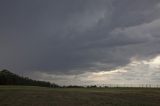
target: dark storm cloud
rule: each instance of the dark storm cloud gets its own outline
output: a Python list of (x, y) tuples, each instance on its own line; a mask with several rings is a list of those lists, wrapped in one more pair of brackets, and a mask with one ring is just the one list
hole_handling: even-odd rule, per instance
[(158, 6), (159, 0), (95, 0), (26, 0), (0, 0), (0, 14), (1, 12), (0, 21), (0, 46), (1, 50), (0, 55), (0, 67), (12, 69), (18, 72), (23, 71), (39, 71), (55, 73), (69, 73), (67, 72), (77, 73), (88, 71), (108, 70), (129, 64), (131, 59), (136, 56), (143, 59), (158, 55), (160, 51), (159, 45), (160, 41), (159, 33), (160, 23), (160, 7)]

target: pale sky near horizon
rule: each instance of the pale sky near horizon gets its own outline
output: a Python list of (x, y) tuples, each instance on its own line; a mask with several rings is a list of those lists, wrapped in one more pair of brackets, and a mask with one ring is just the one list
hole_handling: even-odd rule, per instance
[(103, 84), (127, 84), (131, 83), (136, 84), (147, 83), (156, 84), (160, 84), (160, 0), (0, 0), (0, 69), (7, 69), (18, 74), (22, 75), (22, 74), (34, 79), (50, 81), (60, 84)]

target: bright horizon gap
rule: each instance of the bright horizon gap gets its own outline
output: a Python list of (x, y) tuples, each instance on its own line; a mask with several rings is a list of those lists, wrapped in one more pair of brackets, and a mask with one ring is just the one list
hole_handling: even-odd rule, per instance
[[(85, 85), (90, 84), (94, 85), (113, 84), (118, 84), (123, 85), (127, 84), (128, 85), (135, 84), (139, 85), (140, 84), (149, 84), (156, 85), (160, 84), (160, 82), (156, 82), (153, 78), (156, 77), (153, 75), (157, 75), (154, 73), (160, 72), (158, 69), (153, 71), (154, 67), (159, 68), (160, 66), (160, 56), (158, 56), (154, 58), (149, 60), (145, 60), (139, 61), (135, 59), (132, 59), (133, 61), (127, 65), (123, 67), (118, 68), (114, 70), (108, 71), (92, 72), (88, 72), (90, 71), (81, 74), (75, 75), (68, 75), (62, 74), (64, 75), (58, 74), (49, 74), (45, 73), (37, 72), (34, 74), (33, 79), (37, 75), (42, 77), (39, 77), (39, 80), (44, 80), (54, 82), (61, 85), (65, 84), (72, 85), (76, 84), (81, 85)], [(130, 75), (132, 73), (138, 73), (138, 74), (131, 77), (128, 77), (129, 73)], [(148, 69), (144, 71), (146, 72), (144, 75), (143, 69), (147, 68)], [(139, 69), (142, 69), (142, 71), (139, 71)], [(127, 79), (130, 79), (130, 81), (127, 81)], [(140, 74), (143, 73), (143, 75)], [(149, 76), (151, 77), (148, 77)], [(73, 81), (75, 82), (72, 82)]]

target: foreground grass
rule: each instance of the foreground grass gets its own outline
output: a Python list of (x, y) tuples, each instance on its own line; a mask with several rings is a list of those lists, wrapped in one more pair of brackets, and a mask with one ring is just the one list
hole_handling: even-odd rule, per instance
[(61, 88), (57, 89), (49, 88), (38, 87), (18, 86), (0, 86), (0, 106), (67, 106), (117, 106), (160, 106), (160, 89), (152, 89), (146, 88), (148, 89), (140, 88), (74, 88), (76, 89), (70, 88)]

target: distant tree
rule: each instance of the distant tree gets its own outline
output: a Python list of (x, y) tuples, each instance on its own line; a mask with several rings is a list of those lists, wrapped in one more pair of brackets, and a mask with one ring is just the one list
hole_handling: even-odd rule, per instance
[(42, 81), (33, 80), (27, 77), (22, 77), (10, 72), (11, 71), (9, 71), (5, 69), (1, 71), (0, 72), (0, 85), (20, 85), (35, 86), (50, 87), (59, 87), (59, 85), (53, 83), (52, 85), (50, 82)]
[(90, 85), (92, 86), (87, 86), (87, 88), (97, 88), (97, 86), (95, 85)]
[(84, 88), (84, 86), (71, 85), (67, 86), (62, 86), (65, 88)]

